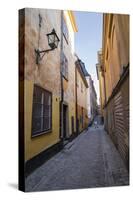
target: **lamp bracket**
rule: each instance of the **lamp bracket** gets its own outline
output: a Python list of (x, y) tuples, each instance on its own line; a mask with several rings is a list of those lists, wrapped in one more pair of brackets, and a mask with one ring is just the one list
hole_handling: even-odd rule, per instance
[[(39, 64), (39, 61), (41, 61), (43, 57), (45, 54), (45, 53), (49, 53), (47, 52), (54, 50), (56, 48), (50, 48), (52, 49), (43, 50), (35, 49), (36, 57), (36, 64)], [(42, 56), (40, 55), (43, 54)]]

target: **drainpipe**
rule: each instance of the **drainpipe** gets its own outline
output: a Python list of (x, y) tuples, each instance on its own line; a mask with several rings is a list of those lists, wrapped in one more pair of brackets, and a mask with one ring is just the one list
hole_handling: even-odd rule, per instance
[(75, 104), (76, 110), (75, 108), (76, 112), (76, 134), (78, 134), (78, 113), (77, 100), (77, 68), (75, 63)]
[(105, 70), (103, 73), (104, 85), (104, 90), (105, 102), (104, 104), (106, 104), (106, 87), (105, 74)]
[(103, 73), (104, 87), (104, 96), (105, 96), (103, 108), (104, 110), (104, 127), (106, 130), (105, 119), (107, 116), (106, 114), (105, 116), (105, 111), (106, 97), (106, 86), (105, 75), (105, 71), (104, 69)]
[(63, 102), (64, 98), (63, 85), (63, 80), (62, 71), (62, 67), (63, 61), (62, 63), (63, 59), (63, 10), (61, 10), (61, 31), (60, 46), (60, 74), (61, 88), (61, 92), (60, 107), (60, 139), (63, 140)]

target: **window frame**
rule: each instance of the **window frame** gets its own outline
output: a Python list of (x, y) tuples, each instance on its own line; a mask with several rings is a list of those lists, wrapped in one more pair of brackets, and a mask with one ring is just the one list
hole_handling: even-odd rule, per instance
[[(68, 60), (63, 51), (63, 61), (62, 70), (62, 74), (66, 81), (68, 81), (68, 67), (69, 63), (68, 65)], [(66, 68), (66, 64), (65, 64), (67, 61), (67, 66)], [(65, 63), (64, 62), (65, 59)], [(67, 70), (65, 69), (67, 68)]]
[[(32, 109), (32, 113), (31, 128), (31, 138), (38, 137), (36, 136), (44, 135), (44, 134), (52, 132), (52, 92), (43, 88), (40, 86), (36, 84), (34, 84), (33, 93)], [(45, 92), (49, 93), (51, 98), (50, 103), (51, 107), (50, 114), (50, 128), (46, 130), (45, 131), (43, 126), (43, 130), (39, 131), (35, 131), (37, 132), (33, 134), (33, 117), (34, 119), (33, 114), (34, 99), (34, 93), (35, 87), (40, 88), (44, 95), (45, 94)], [(43, 109), (43, 119), (44, 117), (44, 107)], [(43, 101), (43, 106), (44, 104), (44, 99)]]
[(108, 60), (108, 48), (107, 46), (106, 56), (106, 60)]

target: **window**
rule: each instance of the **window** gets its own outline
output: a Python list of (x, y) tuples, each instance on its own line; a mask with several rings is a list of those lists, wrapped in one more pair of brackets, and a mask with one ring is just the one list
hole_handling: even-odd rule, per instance
[(81, 91), (83, 94), (83, 83), (81, 81)]
[(63, 52), (63, 60), (62, 73), (65, 79), (68, 80), (68, 61), (65, 55), (64, 54)]
[(80, 82), (81, 81), (77, 80), (77, 87), (80, 87)]
[(68, 44), (68, 30), (64, 17), (63, 19), (63, 34), (66, 41)]
[(108, 59), (108, 50), (107, 48), (106, 59), (107, 61)]
[(112, 27), (113, 19), (113, 14), (110, 15), (109, 24), (109, 35), (108, 35), (110, 39)]
[(34, 87), (33, 102), (32, 122), (32, 137), (42, 134), (47, 131), (50, 131), (52, 128), (52, 122), (51, 124), (52, 118), (52, 93), (40, 87), (35, 85)]
[(113, 26), (112, 35), (112, 48), (113, 46), (113, 41), (114, 37), (115, 25)]

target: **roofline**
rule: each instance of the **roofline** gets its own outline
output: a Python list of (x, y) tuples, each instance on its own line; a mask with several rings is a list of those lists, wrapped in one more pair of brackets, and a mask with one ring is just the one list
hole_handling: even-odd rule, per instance
[[(88, 87), (88, 83), (81, 68), (79, 65), (78, 63), (78, 66), (75, 62), (76, 69), (77, 68), (79, 73), (80, 73), (82, 79), (86, 87), (87, 89)], [(77, 59), (76, 63), (78, 61), (79, 62)]]
[(91, 76), (88, 72), (88, 75), (85, 75), (85, 77), (91, 77)]
[(75, 17), (73, 11), (67, 10), (68, 15), (70, 19), (74, 32), (78, 32), (78, 28), (77, 27)]

